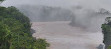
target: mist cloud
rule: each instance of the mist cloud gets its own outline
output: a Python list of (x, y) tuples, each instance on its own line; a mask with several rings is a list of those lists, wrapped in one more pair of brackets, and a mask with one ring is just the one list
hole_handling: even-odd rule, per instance
[(104, 8), (110, 10), (111, 10), (111, 5), (110, 7), (111, 3), (111, 0), (7, 0), (1, 5), (8, 6), (14, 6), (19, 5), (23, 4), (21, 5), (25, 4), (29, 5), (27, 4), (34, 5), (42, 5), (55, 6), (66, 7), (70, 7), (78, 5), (81, 5), (87, 8), (94, 8), (95, 9), (100, 8)]
[(103, 9), (97, 10), (91, 9), (87, 9), (81, 8), (83, 9), (75, 9), (74, 11), (74, 9), (70, 11), (73, 11), (74, 15), (73, 19), (72, 17), (72, 23), (71, 21), (70, 25), (75, 26), (81, 27), (87, 30), (92, 31), (101, 31), (101, 25), (105, 22), (105, 18), (108, 17), (110, 17), (111, 16), (110, 12), (106, 11), (108, 10)]
[[(111, 3), (111, 0), (7, 0), (1, 4), (4, 6), (13, 6), (28, 5), (32, 5), (36, 6), (41, 5), (53, 7), (62, 7), (63, 9), (67, 8), (71, 11), (73, 12), (71, 14), (73, 13), (73, 16), (71, 15), (73, 18), (74, 19), (74, 23), (79, 26), (85, 27), (92, 30), (97, 30), (101, 28), (101, 24), (104, 23), (105, 18), (110, 15), (98, 14), (97, 15), (98, 10), (102, 8), (107, 9), (105, 10), (111, 11), (111, 5), (110, 7)], [(35, 14), (37, 9), (34, 9), (33, 11), (33, 8), (35, 8), (34, 6), (32, 9), (32, 11), (30, 11), (31, 9), (29, 11), (33, 14), (30, 14), (31, 17), (32, 15), (31, 19), (33, 16), (44, 15), (42, 14), (40, 14), (37, 12), (38, 15)], [(62, 13), (64, 11), (58, 10), (57, 9), (57, 14), (56, 15), (60, 14), (58, 12)], [(82, 9), (74, 9), (78, 6), (82, 7)], [(51, 14), (52, 10), (48, 15), (51, 16)], [(24, 9), (27, 9), (28, 12), (28, 9), (26, 8)], [(66, 11), (65, 15), (67, 13)], [(49, 11), (51, 10), (46, 10)], [(40, 11), (42, 11), (41, 9)], [(69, 14), (70, 16), (70, 13)], [(48, 14), (45, 14), (46, 15)], [(95, 29), (96, 28), (98, 29)]]

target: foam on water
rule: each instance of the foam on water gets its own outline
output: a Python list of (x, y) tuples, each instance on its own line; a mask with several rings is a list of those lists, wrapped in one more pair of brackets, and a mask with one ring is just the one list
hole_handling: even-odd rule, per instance
[(37, 32), (33, 34), (34, 37), (39, 38), (43, 38), (47, 39), (47, 41), (52, 45), (48, 48), (53, 49), (96, 49), (97, 46), (98, 48), (99, 44), (102, 44), (103, 37), (101, 32), (100, 31), (96, 32), (88, 32), (83, 29), (85, 28), (73, 27), (70, 26), (68, 21), (65, 22), (65, 21), (61, 22), (33, 22), (32, 26), (32, 30), (33, 29)]

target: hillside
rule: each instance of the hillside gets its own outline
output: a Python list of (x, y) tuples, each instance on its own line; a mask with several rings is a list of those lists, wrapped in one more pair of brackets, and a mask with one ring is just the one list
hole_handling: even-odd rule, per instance
[(27, 17), (16, 8), (12, 6), (10, 7), (6, 7), (8, 8), (0, 6), (0, 49), (45, 49), (50, 45), (43, 39), (37, 39), (37, 41), (34, 37), (33, 38), (30, 30), (31, 28), (31, 26), (29, 18)]

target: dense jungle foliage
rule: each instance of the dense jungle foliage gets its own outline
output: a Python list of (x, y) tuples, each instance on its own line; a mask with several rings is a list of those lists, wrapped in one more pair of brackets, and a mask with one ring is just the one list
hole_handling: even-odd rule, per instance
[(104, 35), (104, 39), (103, 43), (105, 44), (105, 49), (111, 49), (111, 17), (107, 17), (106, 20), (105, 24), (102, 24), (102, 31)]
[[(46, 39), (37, 39), (37, 40), (34, 38), (32, 36), (30, 32), (31, 28), (31, 26), (29, 18), (25, 16), (20, 12), (19, 11), (19, 10), (12, 6), (10, 7), (6, 7), (8, 8), (0, 6), (0, 49), (47, 49), (45, 48), (49, 46), (49, 44), (44, 40)], [(4, 1), (2, 0), (0, 0), (0, 1)]]

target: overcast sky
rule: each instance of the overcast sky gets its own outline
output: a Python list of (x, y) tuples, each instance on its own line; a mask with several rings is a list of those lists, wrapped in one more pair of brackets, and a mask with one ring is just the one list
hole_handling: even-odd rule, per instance
[(6, 0), (5, 3), (4, 1), (2, 5), (7, 6), (20, 5), (26, 4), (35, 5), (42, 5), (55, 6), (67, 7), (71, 7), (77, 5), (81, 5), (85, 7), (92, 8), (107, 8), (105, 9), (111, 10), (111, 0)]

